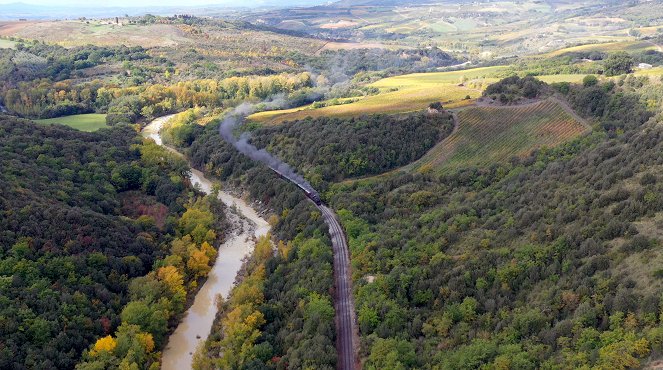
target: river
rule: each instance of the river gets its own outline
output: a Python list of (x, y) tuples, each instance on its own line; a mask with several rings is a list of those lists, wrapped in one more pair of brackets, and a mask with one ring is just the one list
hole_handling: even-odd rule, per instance
[[(218, 249), (217, 259), (206, 281), (197, 294), (192, 305), (187, 311), (183, 319), (170, 337), (162, 356), (162, 370), (186, 370), (191, 369), (192, 356), (199, 344), (205, 341), (209, 335), (217, 312), (216, 297), (220, 295), (226, 299), (233, 286), (237, 273), (241, 267), (243, 259), (252, 252), (256, 238), (267, 234), (270, 230), (270, 225), (251, 207), (243, 200), (221, 190), (219, 194), (219, 199), (228, 206), (228, 217), (233, 229), (230, 233), (226, 233), (226, 240)], [(144, 136), (154, 139), (157, 144), (164, 145), (159, 132), (164, 123), (172, 116), (165, 116), (153, 120), (143, 131)], [(190, 181), (208, 195), (211, 191), (212, 183), (203, 173), (191, 167)], [(177, 153), (174, 149), (167, 147), (171, 151)]]

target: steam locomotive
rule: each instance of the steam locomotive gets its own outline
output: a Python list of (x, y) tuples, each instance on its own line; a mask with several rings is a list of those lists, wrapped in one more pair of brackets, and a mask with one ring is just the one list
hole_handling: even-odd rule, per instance
[(307, 189), (299, 184), (295, 184), (301, 189), (302, 189), (306, 196), (313, 201), (316, 205), (321, 206), (322, 202), (318, 193), (313, 190)]
[(322, 203), (321, 199), (319, 195), (315, 190), (307, 188), (301, 184), (296, 182), (289, 178), (278, 170), (279, 169), (272, 168), (273, 171), (282, 178), (289, 181), (294, 183), (296, 185), (304, 192), (306, 196), (318, 206), (320, 206)]

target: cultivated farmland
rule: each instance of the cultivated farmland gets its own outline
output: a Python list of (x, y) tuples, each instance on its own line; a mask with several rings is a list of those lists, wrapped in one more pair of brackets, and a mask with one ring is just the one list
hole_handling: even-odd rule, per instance
[[(490, 84), (498, 81), (498, 75), (507, 69), (505, 67), (498, 66), (455, 71), (427, 73), (416, 73), (386, 78), (368, 85), (380, 89), (379, 94), (362, 98), (352, 103), (331, 106), (315, 109), (311, 105), (295, 108), (257, 113), (249, 116), (249, 120), (269, 125), (278, 124), (288, 121), (300, 120), (310, 117), (315, 118), (324, 116), (345, 117), (382, 113), (387, 114), (406, 113), (425, 109), (431, 102), (441, 101), (445, 108), (452, 109), (465, 108), (474, 104), (475, 99), (481, 96), (483, 89)], [(576, 83), (581, 82), (585, 75), (579, 75), (564, 74), (562, 75), (536, 76), (541, 80), (548, 83), (567, 81)]]
[(409, 170), (427, 171), (433, 169), (450, 169), (471, 165), (485, 165), (526, 155), (534, 149), (544, 147), (552, 147), (577, 136), (588, 130), (587, 125), (579, 121), (554, 98), (520, 107), (472, 107), (458, 113), (459, 127), (455, 132), (436, 146), (420, 160), (409, 166)]
[(472, 104), (474, 99), (480, 97), (482, 91), (480, 87), (460, 83), (477, 79), (482, 86), (498, 80), (492, 76), (506, 67), (488, 67), (460, 71), (410, 74), (382, 79), (369, 86), (378, 88), (381, 92), (377, 95), (368, 96), (354, 103), (332, 106), (316, 109), (311, 109), (307, 106), (293, 109), (260, 113), (250, 116), (250, 120), (268, 124), (277, 124), (287, 121), (300, 120), (310, 116), (314, 118), (323, 116), (346, 117), (368, 114), (384, 113), (389, 114), (410, 112), (425, 109), (431, 102), (441, 101), (446, 108), (461, 108)]
[(5, 39), (0, 39), (0, 49), (11, 49), (15, 48), (16, 43), (13, 41)]

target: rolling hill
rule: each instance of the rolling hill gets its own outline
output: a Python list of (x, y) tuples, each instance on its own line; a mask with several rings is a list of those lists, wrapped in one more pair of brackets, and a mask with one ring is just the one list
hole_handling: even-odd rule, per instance
[(566, 108), (563, 103), (553, 97), (536, 103), (511, 107), (472, 107), (458, 113), (459, 126), (455, 132), (437, 145), (420, 160), (406, 168), (422, 172), (433, 170), (445, 170), (469, 166), (483, 166), (508, 160), (513, 157), (521, 157), (528, 154), (534, 149), (544, 147), (552, 147), (578, 136), (587, 131), (589, 127)]

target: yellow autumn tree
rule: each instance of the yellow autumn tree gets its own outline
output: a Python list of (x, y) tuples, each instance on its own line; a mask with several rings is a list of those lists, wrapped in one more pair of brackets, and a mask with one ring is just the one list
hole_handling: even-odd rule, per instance
[(225, 335), (221, 343), (224, 354), (220, 361), (221, 368), (241, 368), (252, 353), (256, 340), (260, 337), (261, 333), (258, 328), (265, 323), (264, 315), (259, 311), (253, 310), (252, 305), (240, 305), (230, 312), (223, 321), (224, 331)]
[(176, 239), (171, 242), (171, 254), (175, 255), (180, 256), (184, 259), (187, 257), (189, 249), (195, 248), (195, 244), (191, 236), (187, 234), (181, 238)]
[(155, 347), (154, 339), (153, 338), (152, 334), (143, 332), (136, 334), (136, 337), (139, 342), (143, 347), (145, 350), (145, 352), (149, 353), (153, 351)]
[(217, 255), (217, 251), (212, 245), (207, 242), (203, 242), (201, 246), (201, 250), (208, 256), (210, 260), (214, 259)]
[(643, 358), (649, 354), (650, 350), (650, 344), (645, 338), (635, 339), (633, 334), (627, 334), (622, 340), (609, 344), (599, 349), (599, 360), (596, 369), (605, 370), (610, 370), (634, 368), (639, 367), (640, 363), (639, 359)]
[(172, 296), (173, 303), (179, 304), (183, 304), (186, 299), (186, 291), (184, 287), (184, 283), (183, 276), (178, 270), (175, 266), (167, 266), (157, 269), (157, 278), (164, 283), (167, 287)]
[(187, 267), (195, 279), (207, 275), (211, 268), (210, 269), (209, 263), (210, 259), (206, 253), (202, 249), (193, 248), (190, 253), (187, 263)]
[(284, 241), (280, 240), (279, 241), (277, 247), (280, 256), (284, 258), (287, 258), (289, 254), (292, 249), (292, 244), (291, 242), (285, 243)]
[(93, 349), (90, 353), (91, 356), (95, 356), (101, 352), (105, 351), (108, 352), (112, 352), (116, 348), (117, 344), (116, 340), (112, 336), (108, 335), (108, 336), (98, 339), (94, 345)]
[(271, 234), (267, 234), (267, 235), (260, 237), (255, 247), (254, 252), (254, 256), (258, 261), (263, 262), (273, 255), (273, 249), (271, 241)]

